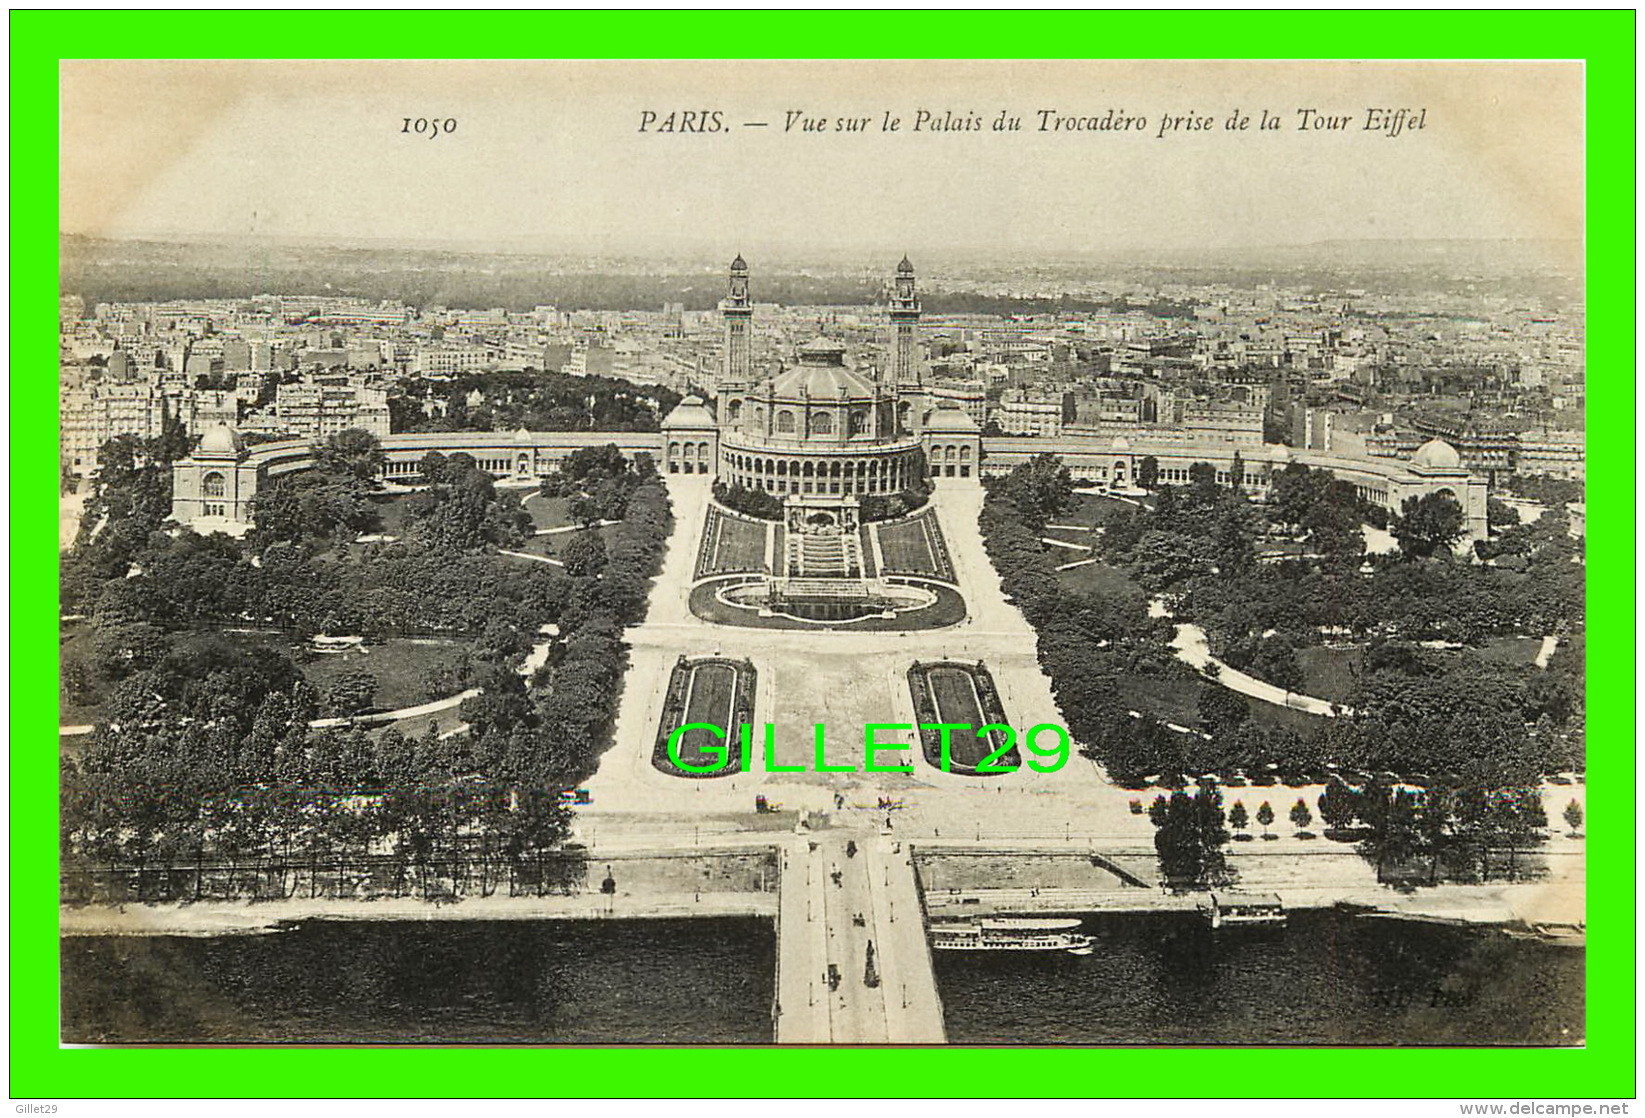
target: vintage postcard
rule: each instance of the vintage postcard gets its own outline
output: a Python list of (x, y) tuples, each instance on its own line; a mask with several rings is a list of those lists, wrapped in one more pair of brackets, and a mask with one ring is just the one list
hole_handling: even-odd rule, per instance
[(1585, 129), (1581, 62), (82, 61), (61, 63), (61, 1038), (66, 1044), (1581, 1045), (1585, 1034)]

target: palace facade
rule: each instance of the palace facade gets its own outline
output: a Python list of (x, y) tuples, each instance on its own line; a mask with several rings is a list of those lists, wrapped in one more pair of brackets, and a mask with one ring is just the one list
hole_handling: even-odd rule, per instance
[[(430, 450), (470, 453), (481, 467), (500, 477), (526, 481), (546, 475), (577, 448), (613, 443), (626, 454), (650, 453), (665, 474), (705, 475), (778, 496), (795, 509), (829, 507), (845, 513), (863, 496), (900, 493), (922, 472), (937, 485), (974, 485), (1040, 453), (1058, 454), (1076, 479), (1118, 492), (1132, 492), (1143, 459), (1153, 457), (1162, 484), (1183, 483), (1195, 462), (1211, 463), (1223, 485), (1237, 480), (1252, 496), (1264, 496), (1273, 473), (1294, 461), (1351, 481), (1365, 498), (1396, 513), (1407, 497), (1447, 491), (1463, 506), (1470, 537), (1485, 537), (1487, 478), (1467, 470), (1455, 448), (1435, 438), (1406, 460), (1358, 458), (1272, 446), (1235, 446), (1225, 442), (1147, 441), (1065, 433), (1054, 437), (983, 437), (977, 423), (956, 401), (937, 396), (926, 386), (918, 330), (921, 312), (913, 265), (905, 258), (895, 270), (887, 313), (889, 336), (883, 363), (857, 368), (838, 340), (821, 335), (757, 372), (751, 330), (753, 310), (747, 265), (739, 255), (731, 266), (721, 311), (724, 331), (723, 368), (713, 402), (689, 395), (662, 421), (660, 433), (540, 432), (462, 432), (388, 435), (380, 440), (386, 456), (385, 480), (417, 484), (421, 457)], [(194, 455), (175, 464), (173, 518), (204, 531), (242, 532), (250, 525), (252, 499), (265, 479), (310, 465), (313, 445), (298, 439), (246, 449), (231, 430), (208, 431)]]
[(663, 422), (662, 469), (669, 473), (712, 473), (725, 482), (789, 497), (841, 497), (896, 493), (911, 487), (920, 475), (973, 480), (980, 477), (981, 437), (977, 424), (956, 405), (933, 398), (925, 386), (917, 332), (920, 312), (913, 265), (905, 257), (896, 270), (889, 309), (890, 341), (883, 365), (863, 370), (849, 364), (845, 347), (835, 339), (819, 335), (774, 368), (757, 374), (750, 339), (752, 307), (747, 266), (740, 255), (732, 263), (721, 311), (724, 322), (724, 363), (713, 409), (700, 397), (689, 397)]

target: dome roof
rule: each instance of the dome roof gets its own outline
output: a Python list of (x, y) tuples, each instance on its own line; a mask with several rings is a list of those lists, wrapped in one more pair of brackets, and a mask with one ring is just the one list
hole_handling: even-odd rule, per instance
[(1124, 435), (1116, 436), (1113, 440), (1111, 448), (1117, 451), (1125, 451), (1131, 449), (1130, 441)]
[(196, 455), (238, 455), (243, 448), (243, 442), (238, 432), (221, 423), (206, 431), (196, 451)]
[(1280, 444), (1274, 444), (1269, 451), (1269, 456), (1272, 461), (1279, 462), (1289, 462), (1291, 459), (1291, 452), (1289, 447), (1282, 443)]
[(855, 399), (872, 399), (878, 394), (872, 381), (844, 364), (845, 348), (838, 340), (819, 335), (798, 349), (799, 362), (778, 375), (773, 383), (772, 394), (780, 398), (797, 399), (805, 397), (832, 399), (842, 396)]
[(1418, 467), (1444, 469), (1461, 469), (1462, 465), (1460, 455), (1452, 445), (1436, 437), (1423, 444), (1412, 457), (1412, 463)]
[(747, 271), (747, 264), (739, 252), (730, 266), (733, 271)]
[(905, 254), (896, 269), (899, 274), (913, 274), (914, 268), (906, 254)]
[(824, 361), (836, 364), (843, 364), (845, 347), (842, 343), (825, 335), (818, 335), (799, 347), (798, 352), (801, 362)]
[(686, 396), (662, 421), (661, 426), (664, 430), (683, 428), (699, 428), (715, 426), (716, 421), (707, 407), (703, 398), (694, 394)]
[(979, 429), (973, 418), (959, 407), (957, 402), (950, 400), (942, 400), (928, 418), (926, 424), (926, 430), (933, 432), (959, 432), (976, 433)]
[(773, 397), (788, 399), (798, 399), (808, 396), (815, 399), (834, 399), (840, 397), (867, 400), (878, 395), (872, 382), (857, 372), (840, 364), (816, 364), (802, 363), (786, 370), (775, 379), (772, 390)]

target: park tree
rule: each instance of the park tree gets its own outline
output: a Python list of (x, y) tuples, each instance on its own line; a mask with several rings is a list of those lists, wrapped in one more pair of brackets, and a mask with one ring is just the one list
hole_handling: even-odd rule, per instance
[(1198, 703), (1198, 711), (1201, 722), (1207, 732), (1219, 737), (1230, 734), (1249, 719), (1251, 713), (1248, 701), (1242, 696), (1220, 685), (1208, 684), (1201, 688)]
[(1517, 508), (1495, 497), (1488, 497), (1487, 502), (1487, 520), (1490, 531), (1494, 532), (1521, 524), (1521, 515)]
[(1138, 463), (1135, 479), (1138, 486), (1146, 490), (1152, 490), (1157, 486), (1159, 479), (1159, 463), (1157, 457), (1153, 455), (1146, 455)]
[(1219, 575), (1230, 576), (1249, 571), (1256, 559), (1251, 534), (1246, 525), (1240, 506), (1232, 504), (1217, 518), (1214, 533), (1214, 558)]
[(371, 706), (374, 700), (377, 688), (377, 681), (371, 673), (357, 668), (351, 668), (339, 675), (326, 690), (326, 706), (333, 714), (345, 716), (357, 714)]
[(1563, 817), (1572, 834), (1580, 834), (1584, 821), (1584, 811), (1577, 800), (1571, 799), (1564, 810)]
[(1312, 822), (1312, 814), (1305, 801), (1299, 798), (1290, 810), (1289, 818), (1297, 830), (1306, 830)]
[(448, 480), (447, 463), (447, 456), (436, 450), (430, 450), (425, 454), (420, 463), (420, 472), (426, 483), (433, 485), (444, 484)]
[(315, 452), (314, 467), (324, 473), (352, 476), (362, 482), (373, 482), (387, 460), (376, 437), (368, 432), (360, 429), (349, 429), (330, 436)]
[(1161, 862), (1162, 874), (1168, 881), (1182, 887), (1205, 888), (1226, 883), (1230, 878), (1223, 847), (1230, 837), (1225, 825), (1220, 793), (1213, 787), (1203, 787), (1193, 797), (1180, 790), (1172, 794), (1156, 832), (1155, 843)]
[(1189, 468), (1189, 482), (1191, 487), (1203, 491), (1208, 491), (1216, 487), (1216, 469), (1212, 463), (1200, 461), (1192, 463)]
[(1256, 821), (1263, 829), (1265, 837), (1268, 833), (1268, 829), (1275, 819), (1275, 813), (1269, 801), (1264, 801), (1259, 807), (1256, 814)]
[(1401, 506), (1401, 513), (1392, 519), (1390, 529), (1406, 559), (1421, 559), (1444, 553), (1461, 538), (1465, 524), (1465, 518), (1461, 505), (1448, 493), (1434, 493), (1405, 499)]
[(350, 538), (377, 523), (376, 511), (366, 498), (365, 483), (349, 472), (338, 473), (319, 470), (307, 470), (284, 475), (265, 484), (252, 499), (252, 513), (255, 524), (251, 539), (255, 546), (264, 547), (277, 542), (308, 542), (321, 543)]
[(1236, 801), (1228, 812), (1228, 825), (1236, 831), (1245, 831), (1249, 824), (1249, 815), (1242, 801)]
[(1017, 509), (1024, 523), (1037, 532), (1065, 509), (1072, 497), (1072, 482), (1068, 469), (1056, 455), (1040, 454), (1016, 466), (1001, 484), (1003, 494)]
[(441, 479), (409, 503), (414, 534), (423, 542), (434, 547), (470, 551), (490, 546), (508, 547), (522, 543), (531, 530), (531, 515), (519, 507), (517, 502), (498, 493), (491, 475), (479, 469), (473, 457), (459, 452), (450, 456), (434, 468)]
[(608, 557), (605, 541), (598, 530), (584, 529), (573, 533), (562, 549), (561, 556), (567, 573), (575, 577), (587, 577), (599, 575), (607, 565)]
[(1370, 833), (1363, 843), (1362, 851), (1375, 861), (1378, 882), (1382, 882), (1387, 865), (1403, 865), (1422, 849), (1422, 838), (1418, 825), (1417, 799), (1414, 793), (1406, 789), (1393, 787), (1381, 781), (1373, 781), (1363, 790), (1361, 815), (1370, 826)]
[(1289, 692), (1300, 690), (1304, 682), (1304, 673), (1295, 647), (1290, 638), (1283, 634), (1276, 634), (1261, 641), (1251, 659), (1250, 670), (1252, 674)]
[(1440, 862), (1450, 843), (1456, 807), (1456, 789), (1441, 780), (1424, 789), (1418, 807), (1416, 826), (1418, 850), (1429, 858), (1429, 885), (1438, 884)]
[(1534, 786), (1522, 785), (1494, 790), (1489, 798), (1488, 826), (1493, 840), (1509, 849), (1509, 880), (1517, 880), (1518, 854), (1525, 847), (1534, 844), (1547, 824), (1546, 813), (1542, 806), (1539, 790)]

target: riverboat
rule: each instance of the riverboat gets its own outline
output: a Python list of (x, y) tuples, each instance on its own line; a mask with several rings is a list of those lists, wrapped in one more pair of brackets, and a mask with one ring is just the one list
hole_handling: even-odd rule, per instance
[(1077, 955), (1090, 955), (1093, 951), (1091, 937), (1077, 932), (1082, 921), (1074, 919), (987, 918), (973, 921), (939, 922), (931, 924), (931, 947), (936, 950), (975, 951), (1064, 951)]
[(1279, 897), (1272, 895), (1245, 895), (1225, 893), (1212, 893), (1209, 898), (1209, 904), (1201, 904), (1201, 913), (1213, 929), (1244, 926), (1282, 926), (1288, 921)]

